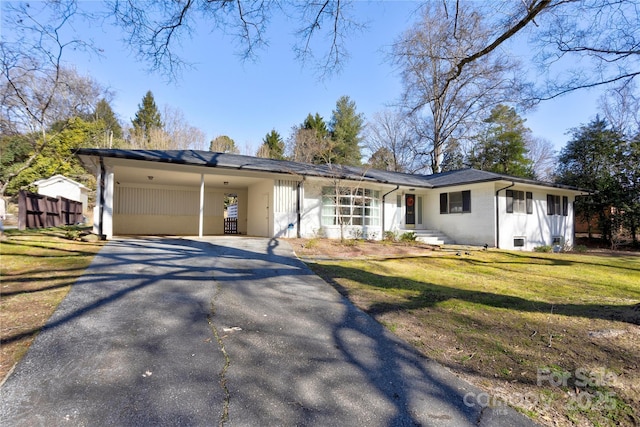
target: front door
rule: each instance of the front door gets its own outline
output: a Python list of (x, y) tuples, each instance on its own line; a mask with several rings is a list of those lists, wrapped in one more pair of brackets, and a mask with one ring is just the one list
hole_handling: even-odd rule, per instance
[(405, 204), (406, 208), (405, 219), (405, 225), (409, 228), (415, 228), (415, 194), (405, 194)]

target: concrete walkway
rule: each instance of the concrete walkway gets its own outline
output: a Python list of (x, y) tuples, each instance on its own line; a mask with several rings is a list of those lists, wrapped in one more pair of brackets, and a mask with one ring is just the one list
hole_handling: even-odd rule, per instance
[(108, 242), (71, 291), (0, 391), (0, 426), (94, 426), (98, 425), (211, 426), (285, 426), (304, 425), (327, 426), (524, 426), (534, 424), (508, 407), (484, 408), (476, 403), (482, 392), (423, 357), (348, 302), (295, 258), (286, 242), (258, 238), (214, 237), (202, 239), (125, 239)]

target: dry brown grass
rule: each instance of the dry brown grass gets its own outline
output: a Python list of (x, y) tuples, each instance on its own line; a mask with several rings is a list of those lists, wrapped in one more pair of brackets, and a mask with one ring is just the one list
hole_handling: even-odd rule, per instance
[(36, 336), (68, 292), (70, 287), (85, 270), (104, 242), (85, 242), (68, 239), (79, 234), (77, 230), (48, 229), (44, 230), (22, 232), (10, 231), (0, 243), (0, 274), (2, 278), (0, 288), (0, 383), (4, 379), (26, 352)]

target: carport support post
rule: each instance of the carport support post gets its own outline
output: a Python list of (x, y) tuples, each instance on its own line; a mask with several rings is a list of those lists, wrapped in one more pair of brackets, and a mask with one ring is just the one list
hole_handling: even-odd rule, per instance
[(200, 193), (199, 215), (199, 238), (203, 238), (203, 231), (204, 209), (204, 174), (201, 174)]

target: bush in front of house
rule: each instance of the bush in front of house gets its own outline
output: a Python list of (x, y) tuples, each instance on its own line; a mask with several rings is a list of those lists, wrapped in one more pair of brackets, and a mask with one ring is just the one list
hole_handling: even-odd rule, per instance
[(416, 233), (412, 231), (408, 231), (400, 235), (399, 240), (403, 242), (415, 242), (417, 237)]

